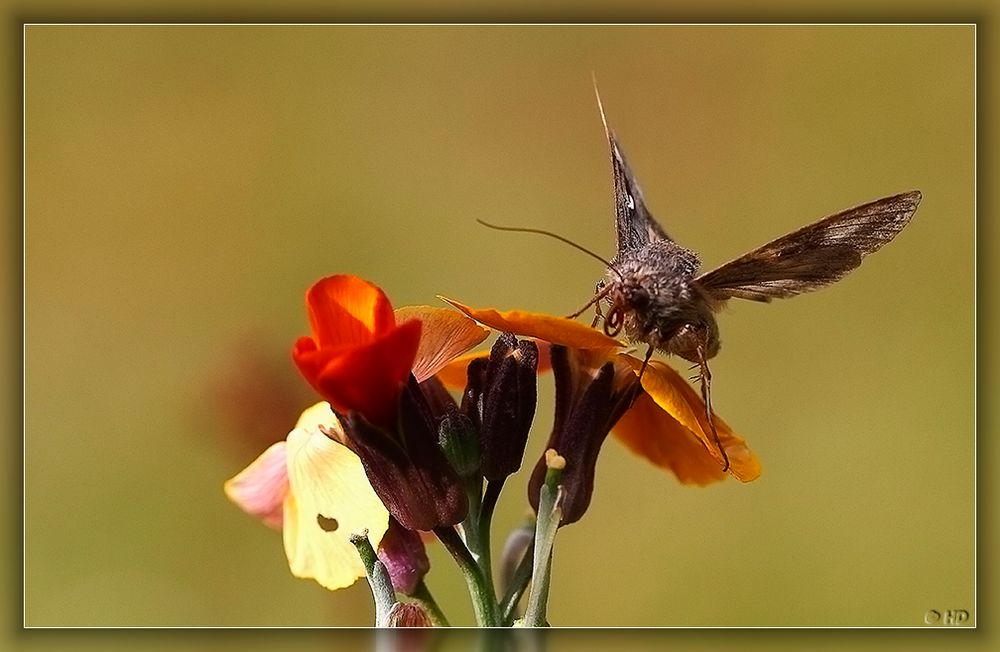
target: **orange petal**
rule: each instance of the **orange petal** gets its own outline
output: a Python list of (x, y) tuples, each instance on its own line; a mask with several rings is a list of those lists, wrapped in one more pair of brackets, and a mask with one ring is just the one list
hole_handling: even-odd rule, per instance
[(455, 389), (462, 389), (466, 386), (467, 380), (467, 367), (472, 360), (479, 358), (486, 358), (490, 355), (488, 350), (471, 352), (457, 357), (440, 369), (437, 373), (437, 378), (447, 387)]
[(373, 336), (392, 328), (396, 324), (390, 302), (381, 289), (365, 280), (349, 275), (337, 275), (320, 279), (307, 291), (306, 304), (313, 336), (320, 348), (364, 343), (371, 340)]
[(706, 450), (703, 444), (685, 427), (657, 406), (648, 394), (641, 394), (633, 405), (620, 419), (611, 432), (634, 453), (645, 458), (657, 466), (672, 471), (681, 483), (705, 485), (722, 480), (725, 476), (720, 465)]
[(445, 297), (438, 297), (474, 319), (497, 330), (525, 337), (530, 337), (573, 348), (593, 349), (598, 348), (624, 348), (624, 344), (606, 335), (602, 332), (579, 322), (562, 317), (516, 310), (501, 312), (491, 309), (477, 309), (469, 307)]
[[(490, 354), (488, 350), (467, 353), (457, 357), (436, 372), (436, 376), (445, 386), (454, 389), (463, 389), (467, 382), (467, 367), (472, 360), (479, 358), (488, 358)], [(543, 341), (536, 341), (539, 355), (537, 373), (543, 373), (551, 370), (550, 345)]]
[[(642, 386), (655, 403), (698, 438), (711, 455), (722, 465), (724, 461), (713, 440), (702, 399), (680, 375), (668, 365), (660, 361), (651, 361), (642, 376)], [(720, 441), (729, 459), (730, 465), (729, 473), (745, 483), (756, 479), (761, 472), (758, 460), (746, 445), (745, 440), (735, 434), (725, 421), (713, 413), (713, 421)], [(630, 356), (624, 356), (637, 374), (643, 362)]]
[(482, 342), (489, 335), (490, 330), (461, 314), (448, 309), (426, 306), (401, 307), (395, 311), (395, 316), (399, 323), (415, 319), (422, 323), (421, 337), (412, 371), (417, 381), (421, 382), (434, 375), (456, 357)]

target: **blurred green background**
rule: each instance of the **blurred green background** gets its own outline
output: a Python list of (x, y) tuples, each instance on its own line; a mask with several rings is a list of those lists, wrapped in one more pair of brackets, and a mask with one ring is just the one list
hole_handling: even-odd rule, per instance
[[(925, 611), (974, 608), (974, 31), (964, 27), (133, 27), (30, 26), (25, 35), (26, 193), (25, 617), (27, 625), (368, 625), (373, 608), (364, 582), (337, 594), (289, 575), (279, 536), (227, 502), (221, 484), (286, 431), (312, 396), (290, 365), (289, 346), (307, 327), (302, 294), (326, 273), (352, 272), (381, 284), (397, 305), (432, 303), (438, 292), (474, 305), (571, 313), (588, 299), (602, 268), (576, 251), (544, 239), (485, 231), (474, 220), (549, 228), (610, 257), (614, 243), (609, 160), (591, 85), (591, 71), (653, 212), (673, 236), (714, 266), (819, 217), (882, 196), (919, 187), (925, 198), (910, 227), (848, 279), (822, 292), (768, 305), (733, 302), (720, 318), (724, 346), (713, 366), (715, 408), (761, 456), (765, 474), (753, 484), (687, 488), (609, 439), (602, 454), (591, 511), (557, 537), (550, 621), (559, 626), (922, 626)], [(428, 583), (455, 623), (473, 622), (464, 585), (446, 553), (434, 546)], [(525, 510), (524, 471), (509, 484), (496, 519), (496, 546)], [(525, 471), (540, 453), (551, 418), (551, 381), (545, 377)]]

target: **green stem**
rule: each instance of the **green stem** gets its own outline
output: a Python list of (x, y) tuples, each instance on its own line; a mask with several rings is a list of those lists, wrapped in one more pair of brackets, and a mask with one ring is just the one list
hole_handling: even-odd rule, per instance
[(469, 504), (469, 509), (467, 517), (462, 523), (463, 534), (467, 545), (474, 556), (479, 557), (479, 551), (478, 546), (480, 541), (479, 520), (479, 516), (482, 504), (482, 478), (476, 481), (466, 483), (466, 492)]
[(512, 577), (509, 588), (500, 605), (501, 615), (501, 623), (505, 626), (509, 626), (513, 621), (517, 605), (525, 591), (532, 576), (534, 543), (532, 542), (525, 551)]
[(494, 627), (499, 625), (499, 619), (498, 608), (495, 597), (489, 588), (482, 570), (454, 527), (440, 527), (434, 529), (435, 533), (457, 562), (464, 576), (469, 588), (478, 625), (484, 627)]
[(533, 557), (533, 580), (524, 617), (522, 621), (525, 626), (536, 627), (547, 625), (546, 615), (551, 569), (552, 553), (555, 535), (561, 520), (562, 487), (558, 484), (566, 461), (550, 448), (546, 453), (547, 471), (544, 484), (540, 490), (536, 527), (535, 545)]
[(411, 597), (422, 603), (430, 618), (433, 624), (439, 627), (450, 627), (448, 620), (423, 580), (421, 580), (417, 585)]
[(393, 586), (387, 570), (382, 562), (378, 560), (377, 555), (368, 538), (367, 529), (361, 533), (351, 535), (350, 540), (356, 547), (363, 563), (374, 599), (376, 610), (376, 627), (385, 627), (388, 623), (388, 615), (396, 601)]
[(487, 582), (488, 588), (496, 601), (496, 591), (493, 578), (491, 556), (491, 522), (503, 484), (503, 480), (488, 483), (481, 503), (477, 529), (479, 538), (477, 545), (479, 556), (478, 562)]

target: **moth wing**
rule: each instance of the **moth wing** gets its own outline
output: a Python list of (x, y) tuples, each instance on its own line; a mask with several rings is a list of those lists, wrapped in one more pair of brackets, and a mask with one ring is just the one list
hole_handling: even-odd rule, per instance
[(663, 239), (672, 241), (646, 208), (640, 187), (630, 167), (614, 132), (609, 128), (595, 77), (594, 89), (611, 156), (615, 198), (617, 244), (617, 253), (637, 249), (655, 240)]
[(835, 282), (860, 265), (863, 257), (876, 251), (895, 237), (909, 222), (921, 199), (921, 192), (914, 190), (861, 205), (822, 219), (762, 246), (699, 277), (696, 281), (712, 297), (719, 300), (738, 298), (766, 302), (776, 298), (784, 298), (815, 290)]
[(636, 249), (658, 239), (672, 240), (649, 212), (645, 204), (641, 189), (613, 132), (607, 132), (611, 156), (614, 184), (617, 239), (617, 248), (619, 252)]

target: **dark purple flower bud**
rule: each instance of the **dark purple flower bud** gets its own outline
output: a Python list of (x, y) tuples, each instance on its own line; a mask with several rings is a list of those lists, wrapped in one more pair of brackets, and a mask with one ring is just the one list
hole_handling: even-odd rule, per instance
[(439, 430), (439, 444), (452, 467), (461, 478), (466, 479), (473, 478), (480, 469), (480, 444), (478, 434), (472, 420), (461, 412), (455, 409), (440, 421)]
[(457, 409), (457, 405), (451, 394), (441, 381), (435, 375), (418, 384), (426, 399), (436, 423), (439, 423), (443, 417)]
[(490, 360), (486, 358), (474, 358), (467, 367), (467, 384), (462, 397), (461, 410), (471, 421), (478, 432), (482, 426), (481, 418), (483, 389), (486, 383), (486, 370)]
[(502, 480), (519, 469), (536, 407), (538, 352), (537, 345), (531, 340), (517, 340), (512, 334), (503, 333), (492, 347), (489, 361), (477, 360), (469, 365), (468, 374), (469, 380), (463, 400), (463, 410), (479, 428), (481, 446), (481, 465), (483, 476), (491, 482)]
[(361, 460), (372, 487), (390, 513), (407, 529), (427, 531), (456, 524), (463, 521), (468, 511), (468, 500), (460, 480), (438, 445), (437, 429), (429, 404), (412, 376), (400, 395), (397, 426), (393, 433), (372, 424), (357, 412), (350, 412), (344, 420), (345, 432), (355, 452)]
[(408, 595), (413, 595), (416, 588), (430, 569), (430, 565), (422, 538), (417, 532), (403, 527), (394, 517), (390, 516), (388, 529), (380, 542), (377, 553), (379, 559), (385, 566), (391, 579), (395, 591)]
[[(598, 369), (588, 364), (595, 356), (594, 352), (572, 350), (555, 344), (551, 348), (551, 360), (556, 389), (554, 427), (546, 448), (556, 450), (566, 460), (560, 483), (563, 488), (562, 515), (561, 526), (580, 520), (590, 503), (593, 491), (597, 458), (601, 447), (609, 432), (629, 407), (640, 389), (638, 381), (631, 370), (627, 369), (617, 375), (613, 361), (606, 361)], [(547, 469), (544, 456), (535, 467), (528, 485), (529, 500), (534, 509), (538, 510), (539, 492), (544, 481)]]

